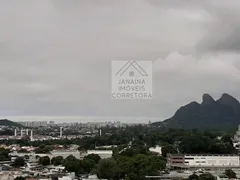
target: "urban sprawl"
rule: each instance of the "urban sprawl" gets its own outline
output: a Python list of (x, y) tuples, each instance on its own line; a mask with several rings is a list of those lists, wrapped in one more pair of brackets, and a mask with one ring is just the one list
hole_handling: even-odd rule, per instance
[(171, 129), (160, 132), (158, 128), (148, 124), (128, 124), (117, 122), (74, 123), (56, 123), (52, 121), (15, 122), (4, 120), (6, 123), (0, 127), (1, 134), (0, 139), (1, 143), (0, 148), (0, 180), (75, 180), (79, 179), (83, 180), (112, 179), (136, 180), (141, 179), (201, 179), (237, 179), (240, 175), (240, 158), (239, 154), (240, 146), (240, 125), (234, 133), (229, 132)]

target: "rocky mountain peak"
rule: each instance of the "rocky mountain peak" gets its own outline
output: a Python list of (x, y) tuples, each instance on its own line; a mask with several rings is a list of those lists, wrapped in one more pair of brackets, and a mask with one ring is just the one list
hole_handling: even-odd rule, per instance
[(221, 97), (218, 101), (219, 103), (227, 105), (236, 106), (234, 105), (239, 105), (239, 101), (230, 95), (226, 93), (224, 93), (224, 95), (223, 93)]
[(208, 94), (203, 94), (202, 99), (202, 105), (207, 105), (215, 103), (215, 100)]

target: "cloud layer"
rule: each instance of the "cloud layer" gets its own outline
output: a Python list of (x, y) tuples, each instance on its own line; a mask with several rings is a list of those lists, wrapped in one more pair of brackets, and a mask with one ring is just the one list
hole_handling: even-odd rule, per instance
[[(39, 1), (25, 0), (20, 2), (16, 1), (2, 1), (0, 5), (0, 81), (1, 85), (0, 102), (0, 115), (5, 116), (95, 116), (155, 117), (160, 120), (172, 116), (179, 106), (194, 100), (201, 101), (201, 94), (208, 92), (216, 98), (225, 92), (229, 93), (240, 99), (240, 94), (238, 90), (240, 86), (240, 64), (239, 60), (240, 54), (240, 38), (239, 34), (240, 24), (240, 1), (234, 0), (229, 3), (224, 1), (212, 0), (195, 1), (165, 0), (161, 1), (155, 0), (123, 0), (119, 1), (105, 0), (98, 1), (92, 0), (74, 0), (70, 1), (58, 0)], [(111, 60), (148, 60), (153, 61), (153, 99), (139, 101), (111, 100)]]

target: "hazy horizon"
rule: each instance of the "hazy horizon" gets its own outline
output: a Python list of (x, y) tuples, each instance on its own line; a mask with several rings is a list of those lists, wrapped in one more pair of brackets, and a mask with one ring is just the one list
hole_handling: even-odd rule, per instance
[(57, 123), (66, 123), (77, 122), (81, 123), (94, 122), (103, 122), (107, 121), (115, 122), (119, 121), (123, 123), (148, 123), (149, 121), (154, 122), (158, 121), (162, 121), (165, 119), (158, 118), (140, 117), (104, 117), (88, 116), (82, 117), (84, 116), (0, 116), (0, 119), (6, 119), (17, 122), (24, 121), (54, 121)]

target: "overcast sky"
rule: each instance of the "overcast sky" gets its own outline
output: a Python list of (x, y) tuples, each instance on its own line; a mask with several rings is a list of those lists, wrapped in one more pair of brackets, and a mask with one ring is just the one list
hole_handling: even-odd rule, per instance
[[(216, 99), (220, 97), (222, 93), (229, 93), (240, 100), (240, 18), (240, 0), (227, 1), (213, 0), (66, 0), (1, 0), (0, 5), (0, 93), (0, 113), (1, 117), (22, 116), (64, 116), (137, 117), (151, 117), (161, 120), (172, 116), (179, 107), (193, 101), (201, 102), (202, 93), (209, 93)], [(111, 64), (112, 60), (146, 60), (153, 61), (153, 100), (111, 100)]]

